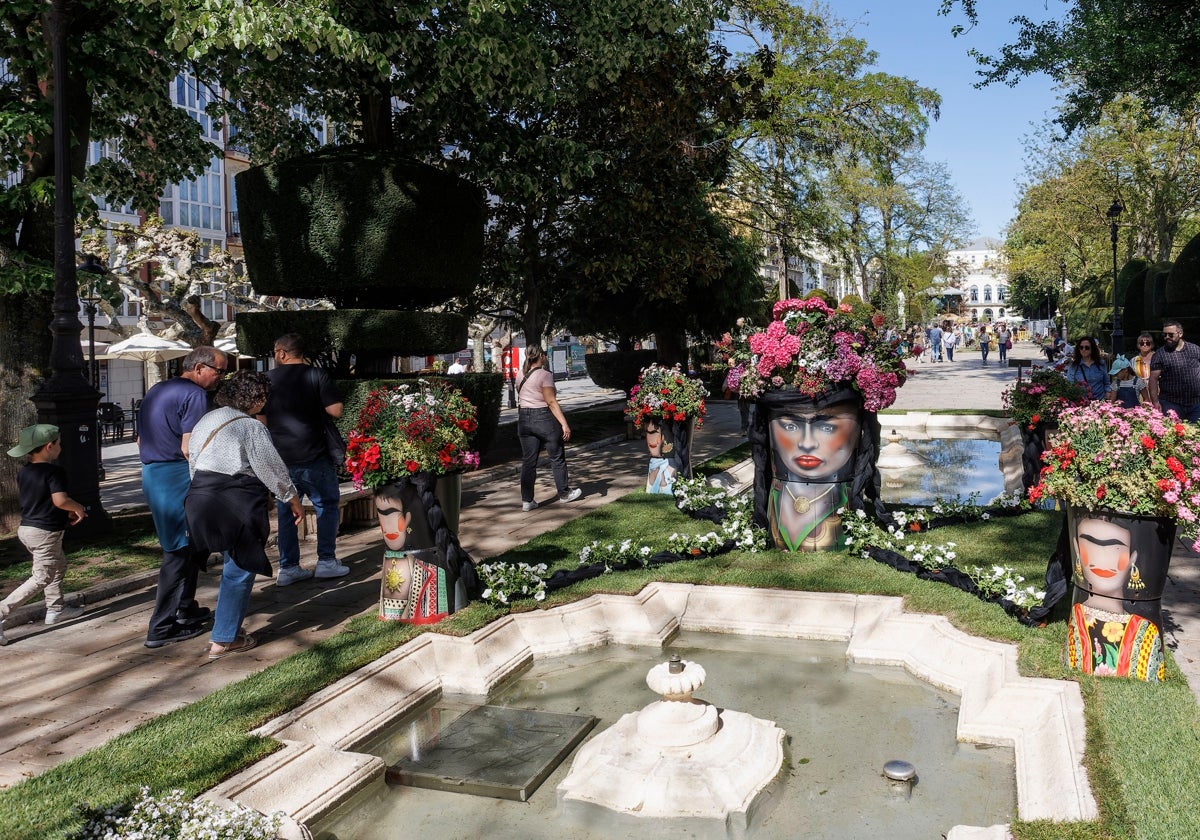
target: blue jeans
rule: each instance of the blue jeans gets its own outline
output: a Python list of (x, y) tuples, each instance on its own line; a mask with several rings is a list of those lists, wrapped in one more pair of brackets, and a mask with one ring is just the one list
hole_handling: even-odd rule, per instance
[(538, 458), (541, 448), (545, 447), (559, 496), (564, 496), (569, 492), (566, 461), (563, 446), (562, 428), (548, 407), (531, 409), (519, 409), (518, 420), (518, 434), (523, 456), (520, 478), (521, 497), (523, 502), (534, 502), (534, 488)]
[(1181, 420), (1192, 422), (1200, 422), (1200, 403), (1193, 405), (1187, 406), (1165, 400), (1160, 398), (1160, 405), (1163, 413), (1165, 414), (1169, 411), (1174, 410)]
[(224, 562), (211, 635), (211, 641), (218, 644), (227, 644), (236, 640), (249, 605), (255, 574), (238, 566), (228, 552), (223, 552)]
[[(336, 561), (336, 540), (339, 521), (339, 505), (340, 493), (336, 470), (331, 459), (323, 457), (308, 463), (288, 466), (288, 472), (300, 496), (307, 496), (311, 501), (315, 510), (317, 525), (317, 560)], [(276, 501), (278, 526), (277, 544), (280, 569), (299, 566), (299, 544), (297, 528), (292, 516), (290, 505)]]
[(983, 363), (986, 364), (989, 352), (989, 342), (981, 340), (980, 342), (980, 346), (982, 358)]

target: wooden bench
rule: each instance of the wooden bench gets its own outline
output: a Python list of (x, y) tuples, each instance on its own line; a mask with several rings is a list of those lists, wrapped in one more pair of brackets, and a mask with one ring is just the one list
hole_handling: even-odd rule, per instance
[[(339, 511), (339, 534), (345, 524), (363, 525), (373, 524), (378, 521), (373, 500), (373, 491), (367, 488), (355, 489), (352, 483), (340, 484)], [(304, 519), (297, 527), (299, 539), (316, 541), (317, 527), (315, 510), (310, 500), (306, 497), (303, 503)]]

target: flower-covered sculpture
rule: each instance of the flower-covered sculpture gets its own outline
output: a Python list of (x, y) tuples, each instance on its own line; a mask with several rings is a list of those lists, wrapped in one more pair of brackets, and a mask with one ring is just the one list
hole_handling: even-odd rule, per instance
[(755, 464), (755, 523), (769, 529), (776, 546), (793, 551), (836, 550), (846, 545), (838, 509), (862, 509), (868, 499), (875, 502), (877, 515), (883, 516), (875, 459), (880, 442), (876, 412), (891, 405), (908, 374), (898, 344), (883, 336), (884, 317), (878, 313), (862, 314), (847, 302), (832, 308), (819, 294), (807, 298), (781, 301), (774, 306), (772, 322), (764, 328), (722, 341), (721, 351), (731, 365), (725, 386), (746, 398), (756, 399), (756, 413), (750, 432)]
[(636, 385), (631, 390), (625, 413), (637, 428), (645, 427), (647, 447), (651, 456), (646, 487), (648, 493), (671, 494), (675, 476), (691, 477), (690, 450), (693, 427), (701, 424), (706, 413), (707, 390), (700, 381), (687, 376), (679, 369), (652, 365), (643, 370)]

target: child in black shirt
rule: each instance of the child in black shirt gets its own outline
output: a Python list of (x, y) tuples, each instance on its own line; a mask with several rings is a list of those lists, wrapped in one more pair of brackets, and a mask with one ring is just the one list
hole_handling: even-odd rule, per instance
[(31, 553), (33, 560), (31, 577), (0, 603), (0, 645), (8, 643), (3, 634), (3, 621), (13, 609), (40, 591), (45, 590), (46, 611), (45, 622), (48, 626), (83, 613), (79, 608), (64, 609), (62, 583), (68, 561), (61, 547), (65, 529), (81, 521), (86, 515), (84, 508), (67, 494), (67, 475), (63, 468), (54, 463), (61, 451), (59, 428), (48, 424), (38, 424), (21, 429), (18, 445), (7, 451), (11, 457), (18, 458), (28, 455), (30, 460), (18, 473), (18, 495), (22, 513), (17, 537)]

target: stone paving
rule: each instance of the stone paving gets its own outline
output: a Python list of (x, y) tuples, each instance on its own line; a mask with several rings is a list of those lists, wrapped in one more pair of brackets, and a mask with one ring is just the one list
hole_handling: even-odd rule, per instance
[[(245, 627), (260, 640), (255, 650), (209, 663), (205, 636), (153, 651), (141, 645), (153, 603), (153, 573), (81, 593), (88, 612), (80, 619), (51, 628), (42, 625), (36, 607), (24, 613), (33, 623), (5, 628), (12, 642), (0, 650), (5, 676), (0, 692), (5, 714), (0, 724), (0, 786), (8, 786), (82, 753), (158, 715), (183, 706), (339, 631), (349, 619), (373, 610), (377, 602), (380, 541), (374, 527), (339, 538), (339, 555), (352, 569), (350, 576), (333, 581), (307, 581), (282, 588), (261, 577), (255, 587)], [(600, 446), (568, 448), (571, 482), (584, 488), (584, 498), (572, 504), (551, 503), (531, 513), (521, 513), (514, 469), (505, 465), (466, 477), (460, 533), (464, 545), (477, 560), (486, 559), (643, 486), (646, 458), (641, 441), (611, 440)], [(898, 398), (896, 409), (1001, 408), (1001, 390), (1016, 379), (1016, 369), (981, 365), (978, 354), (960, 353), (956, 363), (920, 364)], [(1200, 690), (1200, 558), (1180, 548), (1174, 555), (1164, 607), (1166, 637), (1195, 692)], [(135, 452), (129, 443), (104, 450), (110, 478), (101, 486), (106, 508), (141, 503)], [(696, 436), (696, 459), (702, 461), (740, 442), (735, 404), (713, 403), (709, 419)], [(582, 380), (563, 384), (563, 402), (582, 405), (613, 398)], [(214, 605), (219, 578), (219, 566), (201, 578), (200, 603)], [(547, 468), (539, 471), (538, 499), (553, 499), (554, 491)], [(1031, 359), (1039, 355), (1034, 345), (1017, 344), (1010, 356)], [(307, 543), (302, 550), (304, 565), (315, 564), (315, 544)]]

